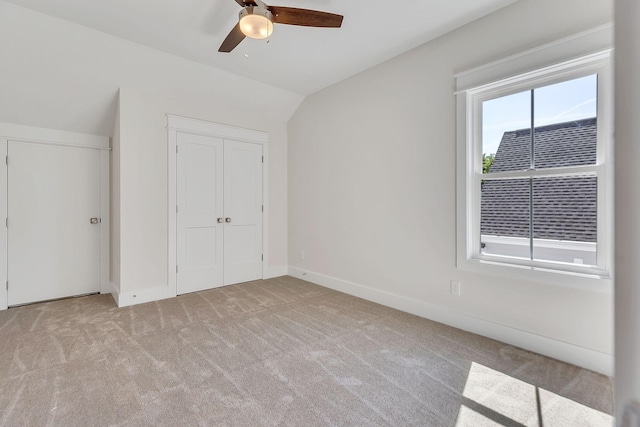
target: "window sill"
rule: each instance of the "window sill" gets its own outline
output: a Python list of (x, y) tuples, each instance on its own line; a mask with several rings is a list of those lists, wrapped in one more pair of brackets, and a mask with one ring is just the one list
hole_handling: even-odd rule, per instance
[(613, 280), (610, 274), (605, 273), (601, 274), (592, 274), (558, 270), (552, 270), (547, 268), (534, 266), (526, 266), (490, 260), (471, 258), (458, 261), (457, 269), (464, 271), (468, 271), (474, 273), (499, 277), (507, 279), (540, 283), (548, 285), (576, 289), (584, 291), (595, 292), (606, 294), (613, 294)]

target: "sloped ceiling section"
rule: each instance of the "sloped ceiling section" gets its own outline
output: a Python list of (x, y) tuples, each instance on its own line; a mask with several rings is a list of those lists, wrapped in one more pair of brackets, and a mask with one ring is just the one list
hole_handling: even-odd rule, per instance
[(325, 29), (284, 25), (277, 25), (269, 42), (246, 39), (230, 54), (217, 53), (218, 48), (230, 30), (237, 22), (240, 6), (233, 0), (181, 0), (177, 1), (129, 0), (92, 1), (84, 0), (6, 0), (12, 3), (91, 28), (128, 40), (304, 95), (310, 94), (409, 50), (454, 29), (510, 4), (517, 0), (424, 0), (417, 1), (361, 0), (267, 0), (267, 4), (320, 10), (344, 15), (343, 27), (339, 29)]
[(0, 47), (0, 91), (2, 98), (0, 105), (0, 121), (33, 126), (110, 136), (114, 121), (118, 88), (127, 87), (151, 93), (161, 93), (169, 96), (190, 97), (201, 102), (223, 104), (233, 111), (237, 111), (249, 116), (258, 114), (265, 119), (285, 124), (303, 99), (301, 95), (137, 44), (91, 29), (5, 2), (0, 0), (0, 39), (4, 40)]

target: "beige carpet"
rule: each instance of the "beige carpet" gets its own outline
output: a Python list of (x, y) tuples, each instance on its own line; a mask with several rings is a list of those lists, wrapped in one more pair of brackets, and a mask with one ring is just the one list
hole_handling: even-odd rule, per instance
[(281, 425), (400, 426), (410, 425), (429, 426), (611, 426), (612, 384), (607, 377), (497, 342), (288, 277), (231, 286), (127, 308), (117, 308), (109, 295), (84, 297), (15, 308), (0, 313), (0, 426), (200, 425), (261, 426)]

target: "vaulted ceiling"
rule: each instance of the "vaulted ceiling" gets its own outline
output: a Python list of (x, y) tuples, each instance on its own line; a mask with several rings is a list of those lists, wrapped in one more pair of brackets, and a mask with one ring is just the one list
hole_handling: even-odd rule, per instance
[(7, 0), (8, 2), (104, 32), (124, 39), (303, 95), (307, 95), (400, 54), (469, 22), (512, 3), (517, 0), (423, 0), (416, 2), (401, 2), (378, 0), (272, 0), (271, 5), (295, 7), (319, 10), (345, 15), (341, 29), (329, 29), (276, 25), (269, 42), (246, 39), (230, 54), (218, 53), (218, 48), (230, 30), (237, 22), (240, 6), (233, 0), (120, 0), (98, 1), (76, 0)]

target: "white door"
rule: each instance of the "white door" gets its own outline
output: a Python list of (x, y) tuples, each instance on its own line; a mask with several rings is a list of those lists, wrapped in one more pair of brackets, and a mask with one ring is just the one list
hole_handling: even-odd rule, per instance
[(100, 150), (8, 141), (8, 302), (9, 306), (33, 302), (98, 292), (100, 287)]
[(178, 154), (177, 159), (177, 253), (178, 268), (177, 277), (177, 293), (182, 294), (217, 287), (223, 285), (223, 228), (224, 224), (223, 199), (223, 140), (216, 138), (180, 133), (177, 137)]
[(262, 277), (262, 145), (225, 140), (224, 188), (225, 233), (224, 244), (225, 248), (224, 267), (224, 281), (225, 285), (255, 280)]
[(262, 278), (262, 145), (224, 140), (218, 138), (181, 133), (177, 133), (177, 140), (177, 237), (177, 293), (182, 294), (240, 282)]

